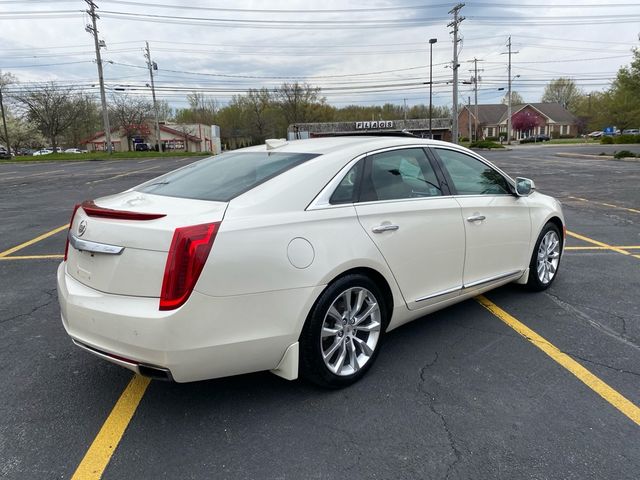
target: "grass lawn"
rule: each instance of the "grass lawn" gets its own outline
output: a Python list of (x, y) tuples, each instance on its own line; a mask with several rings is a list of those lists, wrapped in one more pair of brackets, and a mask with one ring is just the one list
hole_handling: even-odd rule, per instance
[(110, 155), (105, 152), (92, 152), (84, 154), (60, 153), (54, 153), (46, 155), (34, 156), (17, 156), (10, 160), (0, 160), (0, 162), (14, 162), (67, 161), (107, 160), (124, 159), (170, 157), (199, 157), (210, 156), (211, 152), (160, 152), (150, 151), (148, 152), (115, 152)]

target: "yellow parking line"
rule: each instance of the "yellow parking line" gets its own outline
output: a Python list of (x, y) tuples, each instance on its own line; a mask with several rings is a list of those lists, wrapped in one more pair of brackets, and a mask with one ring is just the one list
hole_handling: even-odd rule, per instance
[(635, 209), (626, 207), (622, 207), (617, 205), (602, 202), (594, 201), (579, 197), (569, 196), (568, 198), (577, 200), (589, 203), (592, 203), (605, 206), (628, 211), (634, 213), (640, 213), (640, 210)]
[[(566, 250), (610, 250), (610, 247), (594, 246), (568, 246), (563, 249)], [(627, 250), (640, 249), (640, 246), (614, 246), (611, 248), (623, 249)]]
[(485, 297), (481, 295), (475, 298), (481, 305), (522, 336), (575, 376), (586, 385), (635, 423), (640, 426), (640, 408), (570, 357), (548, 341), (529, 328)]
[(116, 403), (73, 475), (71, 480), (87, 480), (100, 479), (134, 414), (150, 382), (150, 378), (134, 375)]
[(567, 230), (567, 235), (586, 242), (596, 245), (605, 249), (611, 250), (624, 255), (631, 255), (631, 253), (621, 248), (610, 245), (590, 238)]
[(69, 224), (64, 225), (59, 227), (37, 237), (21, 244), (4, 251), (0, 253), (0, 258), (5, 257), (20, 250), (36, 243), (47, 238), (68, 228)]
[(0, 261), (15, 260), (25, 260), (48, 259), (60, 259), (64, 258), (64, 254), (52, 254), (48, 255), (38, 255), (20, 256), (16, 256), (0, 257)]

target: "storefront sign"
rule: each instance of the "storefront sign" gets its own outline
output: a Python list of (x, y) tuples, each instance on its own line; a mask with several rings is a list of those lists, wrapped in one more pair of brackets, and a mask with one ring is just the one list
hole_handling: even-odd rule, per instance
[(355, 122), (355, 130), (366, 129), (379, 129), (394, 128), (394, 121), (389, 121), (380, 120), (378, 121), (365, 121)]

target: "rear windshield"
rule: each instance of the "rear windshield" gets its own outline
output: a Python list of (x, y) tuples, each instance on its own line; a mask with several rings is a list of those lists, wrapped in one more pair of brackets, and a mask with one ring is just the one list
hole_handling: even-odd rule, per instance
[(135, 190), (141, 192), (174, 197), (226, 202), (268, 180), (319, 155), (318, 154), (273, 152), (231, 152), (203, 160), (157, 178), (139, 186)]

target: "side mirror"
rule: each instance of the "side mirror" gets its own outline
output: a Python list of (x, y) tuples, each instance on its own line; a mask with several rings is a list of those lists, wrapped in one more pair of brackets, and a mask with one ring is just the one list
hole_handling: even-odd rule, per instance
[(535, 189), (535, 185), (533, 181), (527, 178), (517, 177), (515, 180), (516, 183), (515, 188), (517, 196), (528, 196)]

